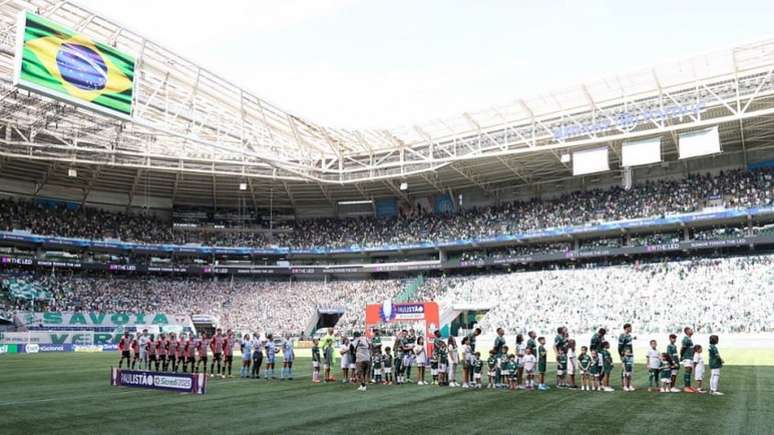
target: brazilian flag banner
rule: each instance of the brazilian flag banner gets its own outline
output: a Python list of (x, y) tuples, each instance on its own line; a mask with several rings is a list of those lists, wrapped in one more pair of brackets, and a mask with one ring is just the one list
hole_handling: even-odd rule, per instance
[(42, 17), (28, 12), (23, 12), (20, 17), (18, 38), (17, 63), (15, 82), (18, 86), (106, 113), (123, 117), (130, 117), (132, 113), (133, 89), (135, 62), (133, 57), (114, 48), (98, 42)]

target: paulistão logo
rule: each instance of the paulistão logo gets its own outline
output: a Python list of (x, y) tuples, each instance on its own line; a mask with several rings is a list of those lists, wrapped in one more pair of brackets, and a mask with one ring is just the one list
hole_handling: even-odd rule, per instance
[(396, 314), (397, 314), (395, 310), (391, 300), (387, 298), (382, 304), (380, 308), (380, 317), (383, 322), (387, 322), (395, 319)]

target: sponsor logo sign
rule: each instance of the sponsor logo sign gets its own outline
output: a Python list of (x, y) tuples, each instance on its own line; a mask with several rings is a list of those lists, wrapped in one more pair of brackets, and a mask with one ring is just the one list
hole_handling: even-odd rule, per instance
[(76, 352), (82, 352), (89, 353), (102, 352), (104, 348), (100, 345), (74, 345), (72, 349)]
[(43, 353), (46, 352), (68, 352), (73, 350), (72, 345), (68, 344), (40, 344), (39, 347), (39, 352)]
[(124, 370), (113, 368), (111, 371), (111, 385), (139, 388), (153, 389), (200, 394), (206, 393), (206, 376), (198, 374), (161, 373), (155, 372), (128, 370)]
[(24, 347), (25, 352), (28, 353), (37, 353), (40, 351), (40, 347), (38, 344), (32, 343), (30, 344), (26, 344)]
[(420, 320), (424, 318), (425, 310), (424, 304), (393, 304), (389, 301), (385, 301), (381, 306), (380, 315), (383, 321), (402, 320)]
[(612, 129), (629, 130), (648, 122), (659, 122), (689, 115), (698, 115), (706, 110), (706, 104), (702, 99), (695, 103), (670, 105), (659, 108), (632, 111), (595, 117), (595, 121), (582, 123), (576, 122), (572, 124), (566, 123), (553, 130), (554, 139), (558, 141), (573, 137), (604, 132)]

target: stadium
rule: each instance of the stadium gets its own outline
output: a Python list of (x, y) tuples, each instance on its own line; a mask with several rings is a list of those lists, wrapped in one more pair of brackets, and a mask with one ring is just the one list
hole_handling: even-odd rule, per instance
[(510, 103), (395, 128), (339, 128), (285, 109), (163, 44), (118, 22), (122, 13), (101, 13), (69, 0), (0, 0), (0, 433), (280, 433), (392, 433), (403, 430), (432, 433), (555, 433), (562, 430), (595, 433), (771, 433), (774, 362), (774, 39), (758, 40), (525, 96), (509, 95)]

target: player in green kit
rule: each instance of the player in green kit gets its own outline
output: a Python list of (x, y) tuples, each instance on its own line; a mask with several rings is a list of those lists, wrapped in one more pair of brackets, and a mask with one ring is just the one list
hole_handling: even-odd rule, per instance
[(603, 385), (602, 390), (608, 392), (615, 391), (609, 384), (610, 380), (610, 375), (612, 371), (613, 367), (613, 360), (611, 354), (609, 350), (610, 346), (609, 342), (605, 341), (602, 344), (602, 349), (601, 353), (603, 364), (603, 369), (602, 373), (603, 377), (602, 382)]
[(593, 391), (598, 391), (601, 389), (600, 382), (601, 367), (600, 362), (601, 359), (598, 351), (593, 349), (590, 353), (591, 359), (591, 364), (589, 368), (589, 372), (591, 379), (592, 383)]
[(505, 354), (506, 342), (504, 336), (504, 332), (503, 328), (496, 328), (497, 335), (495, 339), (493, 348), (495, 351), (495, 355), (497, 359), (497, 363), (495, 371), (495, 386), (500, 387), (503, 381), (501, 378), (501, 374), (502, 364), (505, 360)]
[(517, 377), (518, 365), (516, 361), (516, 356), (513, 354), (509, 354), (503, 366), (503, 374), (506, 379), (510, 390), (516, 390), (517, 386)]
[(528, 339), (526, 344), (526, 348), (531, 349), (533, 355), (537, 356), (538, 355), (537, 350), (537, 340), (536, 342), (537, 336), (535, 332), (536, 331), (529, 331), (528, 334)]
[(392, 374), (393, 362), (394, 362), (390, 347), (386, 347), (384, 356), (382, 354), (383, 362), (385, 379), (384, 384), (387, 385), (391, 385), (393, 382)]
[(411, 380), (411, 371), (415, 361), (415, 353), (414, 351), (417, 339), (415, 330), (410, 328), (401, 342), (401, 346), (403, 347), (404, 357), (403, 363), (404, 379), (404, 383), (413, 383)]
[[(373, 337), (371, 340), (372, 349), (374, 350), (381, 359), (381, 340), (380, 333), (378, 329), (373, 329)], [(375, 369), (373, 361), (371, 367), (371, 383), (377, 382), (375, 378)], [(380, 364), (381, 366), (381, 360)]]
[(675, 386), (679, 369), (679, 362), (678, 349), (676, 343), (677, 337), (674, 333), (669, 335), (670, 344), (667, 345), (666, 352), (670, 358), (672, 366), (671, 379), (670, 383), (671, 387), (670, 392), (681, 392)]
[(567, 345), (567, 331), (566, 327), (558, 327), (557, 330), (557, 334), (554, 340), (554, 349), (555, 353), (558, 357), (560, 349), (566, 351)]
[(581, 391), (591, 391), (591, 385), (590, 372), (592, 361), (591, 357), (588, 353), (588, 349), (586, 346), (582, 346), (580, 355), (578, 357), (578, 361), (580, 370), (581, 378)]
[(710, 395), (722, 395), (724, 394), (718, 391), (720, 371), (724, 363), (723, 359), (721, 357), (717, 348), (717, 344), (719, 343), (719, 337), (716, 335), (711, 335), (709, 339), (710, 344), (708, 349), (709, 357), (709, 365), (711, 373), (710, 382)]
[(671, 358), (668, 353), (661, 353), (660, 373), (660, 377), (661, 385), (660, 392), (671, 392), (672, 367), (672, 363)]
[(437, 380), (439, 386), (449, 386), (447, 375), (448, 359), (448, 350), (447, 345), (440, 337), (440, 331), (436, 331), (436, 338), (434, 342), (434, 352), (437, 348), (436, 354), (437, 362)]
[(395, 384), (399, 385), (403, 384), (403, 365), (404, 354), (403, 347), (400, 343), (407, 334), (407, 330), (403, 330), (396, 335), (394, 343), (395, 350), (394, 354), (395, 356), (394, 360), (395, 374)]
[(373, 337), (371, 341), (373, 349), (374, 348), (381, 347), (382, 343), (381, 339), (380, 332), (378, 329), (374, 329), (373, 332)]
[(633, 370), (634, 364), (634, 358), (632, 354), (632, 350), (628, 349), (624, 352), (623, 361), (623, 371), (622, 373), (624, 381), (624, 385), (623, 387), (624, 391), (635, 391), (635, 389), (632, 385)]
[(545, 391), (550, 388), (545, 384), (545, 377), (547, 366), (547, 352), (545, 346), (545, 337), (540, 336), (538, 340), (539, 345), (537, 349), (537, 369), (539, 377), (539, 381), (538, 390)]
[(322, 350), (323, 354), (324, 382), (335, 382), (335, 378), (331, 374), (331, 369), (333, 365), (335, 340), (334, 333), (334, 328), (328, 328), (327, 333), (320, 342), (320, 346)]
[(474, 354), (474, 358), (472, 362), (473, 376), (473, 383), (475, 388), (482, 388), (482, 382), (481, 380), (484, 361), (481, 358), (480, 352), (477, 352)]
[[(563, 387), (565, 383), (564, 380), (564, 373), (560, 376), (558, 371), (559, 363), (559, 359), (560, 355), (566, 352), (567, 346), (567, 339), (566, 341), (567, 334), (565, 326), (557, 328), (557, 333), (554, 340), (554, 351), (556, 356), (557, 368), (557, 372), (556, 381), (557, 387)], [(566, 370), (566, 368), (562, 371)]]
[(621, 385), (624, 391), (628, 391), (625, 385), (625, 367), (623, 367), (623, 362), (626, 351), (628, 350), (633, 352), (633, 348), (632, 341), (635, 338), (631, 335), (632, 327), (630, 323), (623, 324), (623, 332), (619, 335), (618, 340), (618, 351), (619, 357), (622, 363), (621, 381)]
[(564, 351), (560, 349), (557, 358), (556, 384), (557, 388), (567, 388), (566, 380), (567, 360), (567, 355)]
[(433, 348), (430, 361), (431, 370), (432, 384), (442, 384), (442, 379), (440, 371), (441, 363), (440, 357), (441, 355), (441, 348), (445, 346), (445, 344), (440, 335), (440, 331), (436, 330), (434, 333)]
[(602, 350), (601, 345), (602, 342), (605, 341), (606, 329), (601, 327), (597, 332), (593, 334), (590, 341), (589, 350), (598, 352)]
[(374, 348), (371, 359), (372, 369), (372, 383), (381, 384), (383, 381), (382, 371), (383, 357), (381, 353), (381, 347), (377, 348), (379, 349)]
[(684, 336), (681, 343), (680, 356), (681, 363), (684, 368), (684, 386), (683, 391), (686, 392), (694, 393), (697, 391), (691, 386), (691, 382), (693, 367), (693, 349), (694, 345), (692, 340), (693, 330), (689, 327), (684, 327)]
[(488, 372), (488, 381), (487, 388), (495, 388), (496, 381), (497, 359), (497, 355), (495, 349), (490, 349), (489, 356), (487, 360)]

